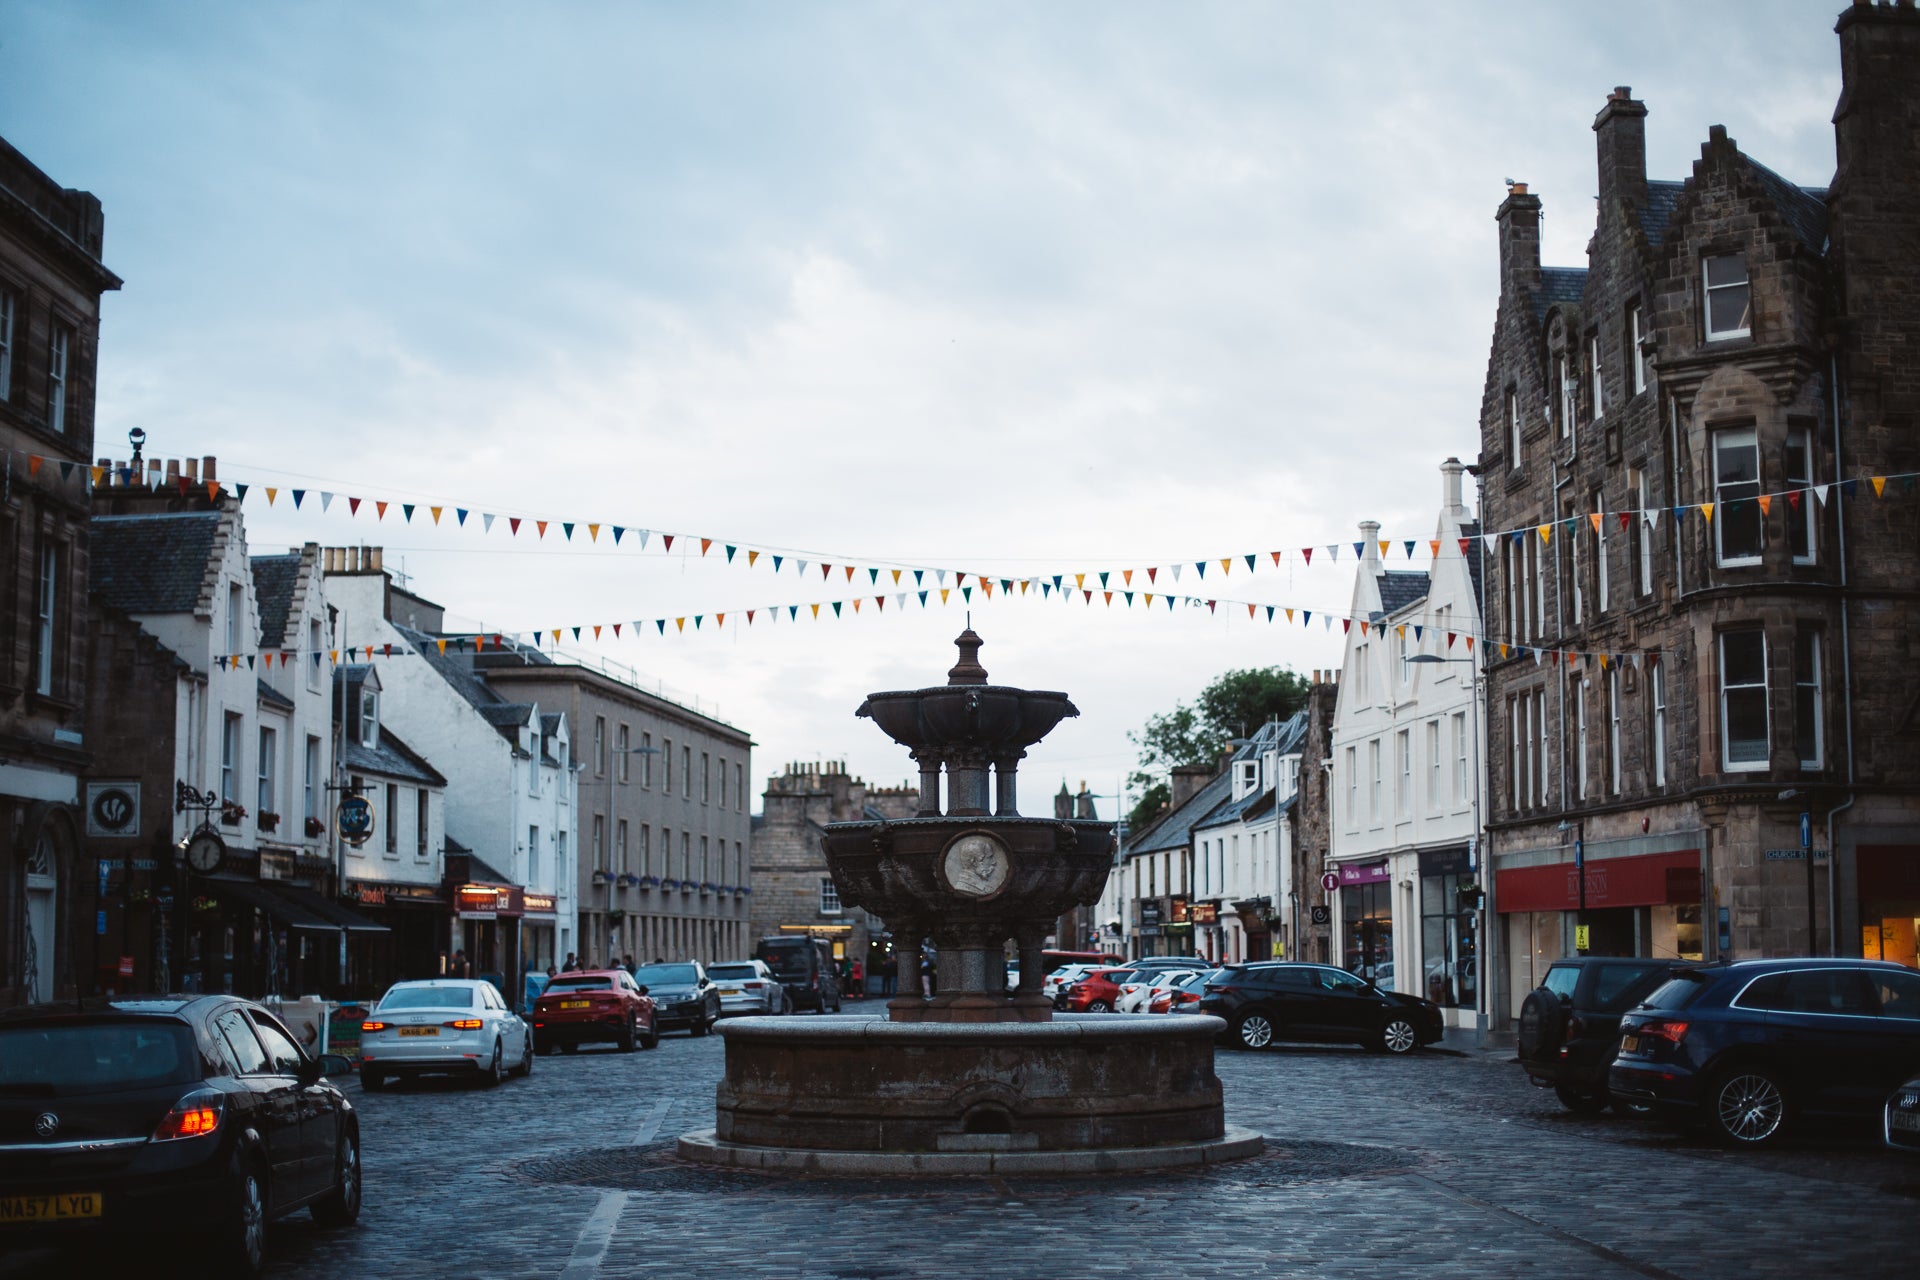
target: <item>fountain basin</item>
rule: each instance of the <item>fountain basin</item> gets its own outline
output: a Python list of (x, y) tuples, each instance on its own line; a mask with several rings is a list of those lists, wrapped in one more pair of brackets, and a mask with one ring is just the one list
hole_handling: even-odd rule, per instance
[[(822, 838), (822, 848), (844, 904), (856, 905), (886, 919), (938, 921), (946, 925), (999, 922), (1015, 915), (1009, 904), (1016, 903), (1019, 918), (1049, 920), (1078, 905), (1096, 903), (1111, 869), (1113, 840), (1111, 822), (988, 817), (965, 820), (934, 817), (830, 824)], [(973, 833), (992, 837), (1005, 850), (1009, 866), (1004, 882), (989, 895), (970, 893), (952, 883), (944, 855), (955, 842)]]
[(1213, 1040), (1226, 1029), (1220, 1019), (1203, 1016), (1068, 1015), (1047, 1023), (900, 1023), (861, 1018), (745, 1018), (720, 1025), (728, 1065), (716, 1098), (716, 1135), (728, 1143), (843, 1151), (1052, 1150), (1152, 1146), (1218, 1139), (1225, 1130), (1221, 1088), (1212, 1066)]

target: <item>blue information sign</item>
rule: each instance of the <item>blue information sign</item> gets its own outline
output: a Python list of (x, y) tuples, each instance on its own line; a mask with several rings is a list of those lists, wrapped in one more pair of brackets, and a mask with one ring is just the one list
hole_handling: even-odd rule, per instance
[(374, 810), (369, 798), (361, 795), (350, 795), (343, 799), (338, 808), (336, 816), (337, 829), (344, 840), (355, 846), (363, 845), (374, 833)]

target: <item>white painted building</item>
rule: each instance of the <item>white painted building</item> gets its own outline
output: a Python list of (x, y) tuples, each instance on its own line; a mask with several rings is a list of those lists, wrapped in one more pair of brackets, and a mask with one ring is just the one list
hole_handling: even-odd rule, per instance
[(473, 669), (474, 644), (495, 645), (495, 637), (443, 636), (441, 609), (393, 584), (376, 549), (329, 548), (326, 553), (327, 594), (339, 613), (344, 646), (364, 657), (370, 644), (379, 678), (379, 716), (446, 778), (445, 849), (453, 911), (452, 948), (466, 951), (477, 972), (499, 976), (504, 995), (517, 1001), (524, 973), (558, 963), (578, 948), (576, 863), (572, 853), (576, 786), (567, 718), (534, 702), (510, 702)]
[[(1475, 701), (1478, 668), (1480, 533), (1463, 501), (1461, 463), (1450, 458), (1442, 465), (1443, 499), (1433, 542), (1415, 545), (1409, 558), (1404, 543), (1381, 544), (1377, 523), (1361, 524), (1363, 558), (1356, 575), (1332, 740), (1331, 866), (1341, 880), (1332, 903), (1337, 956), (1343, 965), (1387, 987), (1437, 1000), (1455, 1025), (1472, 1025), (1478, 982), (1477, 910), (1463, 905), (1459, 889), (1472, 886), (1479, 830), (1485, 727)], [(1387, 561), (1397, 556), (1422, 569), (1388, 569)]]
[(1294, 940), (1289, 937), (1292, 885), (1291, 829), (1284, 816), (1296, 797), (1307, 718), (1303, 711), (1285, 722), (1269, 721), (1235, 752), (1228, 764), (1229, 795), (1193, 826), (1195, 898), (1189, 907), (1199, 953), (1227, 962), (1289, 957)]

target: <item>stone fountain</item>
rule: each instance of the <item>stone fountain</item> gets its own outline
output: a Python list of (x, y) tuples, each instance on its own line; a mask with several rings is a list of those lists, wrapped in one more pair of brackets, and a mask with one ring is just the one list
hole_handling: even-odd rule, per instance
[[(716, 1129), (683, 1135), (678, 1152), (686, 1159), (745, 1167), (873, 1173), (1063, 1173), (1194, 1165), (1252, 1155), (1262, 1146), (1258, 1135), (1227, 1128), (1212, 1053), (1223, 1022), (1205, 1016), (1056, 1015), (1042, 989), (1044, 943), (1063, 911), (1097, 902), (1112, 865), (1113, 823), (1021, 817), (1016, 806), (1017, 761), (1063, 719), (1079, 713), (1065, 694), (991, 685), (978, 657), (983, 641), (969, 629), (956, 640), (961, 653), (944, 686), (871, 694), (857, 711), (910, 751), (920, 770), (919, 807), (914, 818), (830, 824), (821, 845), (842, 900), (881, 917), (898, 942), (898, 991), (883, 1021), (867, 1017), (751, 1018), (723, 1023), (727, 1073), (717, 1092)], [(938, 995), (922, 998), (917, 968), (922, 937), (937, 944)], [(1008, 992), (1007, 943), (1018, 949), (1019, 986)]]

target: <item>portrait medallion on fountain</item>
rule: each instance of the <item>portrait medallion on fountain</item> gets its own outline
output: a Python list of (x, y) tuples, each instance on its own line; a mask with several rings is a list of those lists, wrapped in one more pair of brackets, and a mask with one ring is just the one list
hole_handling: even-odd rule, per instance
[(1011, 861), (1008, 847), (994, 836), (974, 832), (962, 835), (948, 846), (941, 865), (944, 880), (953, 891), (973, 898), (988, 898), (998, 893), (1006, 886), (1011, 870)]

